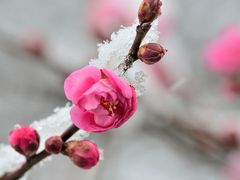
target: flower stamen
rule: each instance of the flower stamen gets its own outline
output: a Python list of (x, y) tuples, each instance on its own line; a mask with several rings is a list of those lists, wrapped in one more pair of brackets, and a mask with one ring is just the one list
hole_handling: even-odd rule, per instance
[(115, 115), (114, 110), (118, 109), (117, 108), (115, 104), (113, 102), (107, 101), (103, 98), (101, 98), (100, 103), (109, 113), (112, 117)]

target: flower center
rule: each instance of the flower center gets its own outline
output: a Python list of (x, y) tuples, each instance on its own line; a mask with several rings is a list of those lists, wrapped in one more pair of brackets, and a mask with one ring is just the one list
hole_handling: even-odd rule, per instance
[(109, 113), (112, 117), (116, 114), (114, 112), (116, 109), (117, 108), (115, 103), (114, 102), (108, 101), (103, 98), (101, 98), (100, 103)]

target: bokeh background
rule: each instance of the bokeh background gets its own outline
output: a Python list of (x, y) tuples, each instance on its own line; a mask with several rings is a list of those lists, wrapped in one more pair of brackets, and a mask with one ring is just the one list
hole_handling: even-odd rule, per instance
[[(89, 171), (80, 170), (64, 157), (57, 156), (43, 166), (36, 167), (29, 175), (29, 179), (33, 180), (54, 179), (63, 180), (67, 179), (108, 180), (136, 179), (141, 180), (152, 179), (175, 180), (239, 180), (240, 169), (239, 156), (237, 152), (240, 131), (239, 92), (234, 89), (227, 90), (222, 87), (230, 77), (213, 71), (208, 66), (204, 53), (211, 41), (215, 39), (226, 29), (233, 26), (240, 26), (240, 0), (207, 0), (197, 1), (187, 0), (181, 1), (173, 0), (163, 1), (163, 15), (159, 18), (160, 43), (169, 51), (162, 63), (146, 68), (147, 79), (146, 92), (140, 99), (138, 114), (122, 128), (103, 134), (90, 135), (92, 139), (104, 149), (104, 160), (95, 168)], [(120, 25), (130, 25), (136, 18), (137, 11), (140, 0), (30, 0), (0, 0), (0, 143), (7, 143), (8, 133), (16, 124), (24, 125), (50, 115), (55, 107), (64, 106), (67, 102), (63, 90), (63, 81), (68, 73), (87, 64), (90, 59), (97, 56), (97, 43), (109, 38), (112, 31), (119, 29)]]

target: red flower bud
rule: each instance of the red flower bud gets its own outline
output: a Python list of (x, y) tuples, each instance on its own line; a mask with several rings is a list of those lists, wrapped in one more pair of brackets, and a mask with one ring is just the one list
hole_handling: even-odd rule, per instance
[(154, 43), (150, 43), (146, 44), (140, 47), (138, 53), (138, 58), (142, 61), (147, 64), (153, 64), (161, 60), (164, 55), (165, 55), (166, 51), (161, 45)]
[(29, 157), (33, 155), (37, 152), (39, 145), (40, 138), (36, 130), (30, 127), (26, 126), (22, 126), (11, 131), (9, 137), (9, 144), (18, 152), (22, 154), (28, 158)]
[(45, 149), (48, 153), (53, 154), (57, 154), (61, 152), (63, 148), (64, 143), (61, 138), (60, 136), (55, 136), (48, 138), (45, 143)]
[(75, 165), (84, 169), (89, 169), (93, 167), (98, 163), (99, 159), (99, 152), (98, 148), (96, 144), (90, 141), (84, 140), (80, 140), (82, 141), (71, 141), (67, 143), (66, 144), (66, 148), (64, 152), (64, 154), (68, 155)]
[(162, 6), (162, 2), (159, 0), (143, 0), (139, 8), (138, 12), (138, 16), (140, 23), (145, 23), (154, 21), (161, 13), (161, 11), (160, 7)]

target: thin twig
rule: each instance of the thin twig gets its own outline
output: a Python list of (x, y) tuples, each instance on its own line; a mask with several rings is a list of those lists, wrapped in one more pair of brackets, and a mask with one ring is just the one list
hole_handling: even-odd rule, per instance
[(69, 71), (50, 57), (49, 56), (49, 55), (44, 52), (43, 53), (42, 55), (38, 56), (34, 55), (31, 53), (23, 49), (25, 48), (21, 47), (24, 45), (18, 41), (19, 38), (0, 29), (0, 51), (2, 51), (4, 53), (10, 54), (19, 59), (35, 60), (43, 63), (49, 68), (53, 71), (59, 73), (60, 75), (65, 77), (65, 75), (69, 73)]
[(142, 42), (142, 41), (150, 29), (151, 27), (151, 22), (147, 23), (144, 23), (137, 26), (136, 31), (136, 35), (132, 45), (127, 56), (126, 57), (123, 63), (118, 66), (121, 68), (123, 68), (123, 71), (126, 72), (138, 58), (137, 54), (140, 46)]

